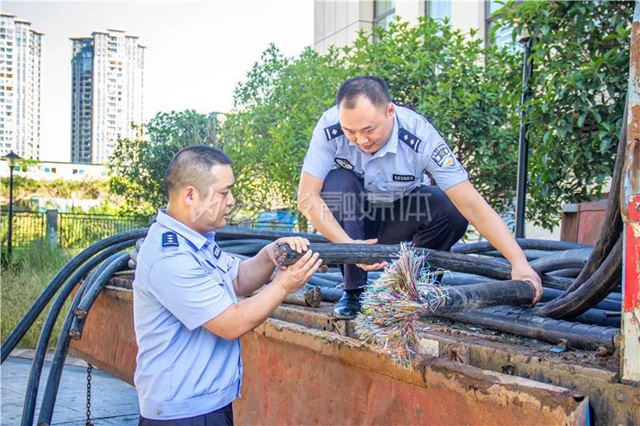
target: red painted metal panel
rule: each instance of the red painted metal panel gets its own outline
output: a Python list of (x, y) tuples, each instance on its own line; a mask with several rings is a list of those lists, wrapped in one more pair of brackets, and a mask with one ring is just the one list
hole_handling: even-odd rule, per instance
[(640, 96), (640, 1), (636, 1), (632, 26), (632, 31), (630, 47), (630, 63), (627, 108), (627, 140), (625, 150), (624, 168), (622, 173), (623, 185), (620, 196), (621, 215), (625, 226), (624, 239), (623, 275), (624, 279), (623, 286), (624, 299), (622, 316), (621, 375), (624, 381), (640, 382), (640, 305), (638, 299), (640, 275)]
[(639, 298), (640, 296), (640, 232), (638, 232), (640, 225), (640, 195), (636, 195), (628, 204), (629, 218), (630, 222), (635, 223), (635, 227), (631, 224), (627, 225), (625, 231), (626, 243), (625, 264), (625, 268), (624, 311), (631, 312), (640, 306)]

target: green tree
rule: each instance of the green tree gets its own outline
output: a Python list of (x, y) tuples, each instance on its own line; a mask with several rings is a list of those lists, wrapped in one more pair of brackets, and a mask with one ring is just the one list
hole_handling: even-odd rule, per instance
[[(244, 202), (244, 213), (251, 213), (282, 206), (295, 210), (295, 196), (302, 163), (313, 129), (324, 110), (332, 105), (340, 83), (350, 76), (365, 73), (375, 74), (387, 79), (395, 101), (412, 107), (430, 118), (441, 131), (471, 172), (480, 191), (502, 210), (512, 202), (514, 188), (513, 180), (508, 177), (515, 173), (516, 133), (513, 126), (518, 114), (506, 104), (509, 86), (518, 89), (518, 57), (506, 49), (497, 48), (483, 49), (483, 41), (472, 34), (471, 40), (459, 31), (452, 31), (449, 25), (422, 18), (415, 27), (400, 21), (392, 23), (388, 29), (374, 28), (373, 34), (362, 31), (352, 46), (332, 50), (323, 56), (308, 48), (297, 58), (285, 58), (275, 46), (270, 46), (235, 90), (236, 108), (240, 111), (225, 122), (222, 132), (228, 151), (234, 159), (240, 202)], [(511, 77), (505, 82), (505, 74)]]
[(139, 137), (134, 140), (120, 139), (109, 161), (110, 179), (110, 188), (113, 193), (124, 196), (125, 201), (124, 212), (147, 216), (155, 212), (157, 208), (166, 205), (166, 196), (163, 187), (163, 180), (166, 169), (173, 156), (182, 148), (193, 145), (220, 146), (217, 131), (219, 125), (217, 117), (213, 114), (201, 114), (191, 110), (181, 112), (159, 113), (145, 125), (146, 137)]
[(235, 88), (234, 103), (238, 112), (229, 116), (221, 128), (221, 133), (227, 152), (234, 161), (237, 193), (236, 197), (242, 215), (249, 216), (259, 211), (285, 206), (294, 209), (297, 186), (303, 158), (316, 122), (324, 110), (332, 103), (339, 84), (348, 75), (333, 54), (321, 55), (310, 48), (305, 49), (298, 58), (286, 58), (274, 45), (270, 45), (248, 74), (246, 79)]
[[(236, 112), (228, 116), (220, 130), (221, 140), (235, 163), (237, 198), (244, 215), (283, 206), (295, 211), (295, 196), (301, 165), (313, 129), (323, 110), (332, 105), (338, 85), (348, 77), (366, 72), (387, 79), (395, 102), (410, 106), (431, 120), (467, 167), (474, 184), (498, 211), (512, 210), (515, 187), (521, 88), (522, 51), (513, 47), (484, 46), (474, 30), (469, 35), (452, 29), (447, 22), (437, 22), (425, 17), (414, 26), (397, 19), (387, 28), (374, 28), (372, 32), (362, 31), (354, 44), (321, 55), (308, 47), (299, 57), (286, 57), (271, 44), (233, 92)], [(496, 24), (513, 28), (514, 40), (526, 31), (535, 39), (533, 58), (535, 67), (532, 99), (525, 105), (530, 121), (529, 192), (528, 219), (548, 228), (557, 225), (562, 205), (598, 196), (605, 179), (611, 175), (628, 77), (630, 22), (633, 2), (583, 1), (518, 2), (510, 0), (498, 14)], [(147, 124), (148, 139), (121, 140), (110, 164), (112, 189), (126, 198), (130, 210), (148, 214), (165, 203), (161, 181), (167, 164), (178, 149), (196, 143), (219, 145), (211, 117), (188, 111), (180, 113), (159, 114)]]
[(468, 34), (452, 29), (448, 23), (421, 17), (415, 26), (400, 20), (390, 23), (388, 28), (374, 27), (372, 37), (366, 32), (361, 33), (353, 45), (344, 49), (348, 65), (358, 74), (374, 74), (387, 80), (394, 102), (409, 106), (428, 118), (441, 133), (468, 170), (475, 186), (500, 212), (512, 206), (515, 187), (513, 177), (516, 173), (517, 137), (517, 125), (518, 111), (511, 106), (518, 93), (520, 61), (511, 49), (494, 46), (484, 49), (484, 39), (477, 37), (477, 31), (473, 30)]
[[(38, 208), (37, 201), (38, 198), (66, 198), (97, 199), (108, 196), (108, 182), (101, 180), (88, 180), (76, 181), (59, 179), (51, 180), (36, 180), (23, 176), (14, 176), (13, 188), (14, 192), (14, 203), (20, 210), (34, 210)], [(0, 193), (9, 195), (9, 177), (2, 177), (0, 180)]]
[[(469, 35), (453, 30), (447, 22), (437, 22), (425, 17), (414, 25), (398, 20), (383, 28), (363, 31), (352, 45), (320, 55), (307, 51), (299, 58), (284, 58), (271, 46), (236, 90), (236, 105), (241, 111), (227, 134), (240, 170), (239, 189), (245, 200), (255, 199), (254, 212), (274, 205), (273, 199), (294, 210), (295, 188), (308, 139), (321, 111), (331, 105), (338, 84), (346, 77), (367, 72), (387, 79), (395, 102), (412, 107), (432, 121), (465, 164), (475, 185), (495, 208), (501, 212), (512, 210), (515, 190), (521, 87), (522, 51), (514, 46), (485, 46), (474, 30)], [(557, 225), (562, 204), (585, 200), (599, 195), (604, 181), (611, 175), (628, 76), (628, 47), (632, 2), (587, 1), (583, 2), (521, 2), (509, 1), (498, 15), (497, 24), (514, 28), (514, 41), (526, 30), (535, 38), (533, 96), (526, 106), (530, 124), (529, 188), (528, 219), (547, 228)], [(301, 99), (310, 103), (310, 108), (300, 104)]]
[(522, 2), (508, 1), (499, 12), (498, 25), (513, 27), (514, 40), (528, 33), (533, 39), (532, 53), (534, 69), (532, 85), (532, 97), (526, 106), (530, 124), (529, 132), (530, 150), (528, 218), (548, 228), (557, 224), (562, 204), (587, 200), (599, 196), (603, 183), (612, 173), (621, 125), (629, 74), (629, 46), (633, 1), (580, 1)]

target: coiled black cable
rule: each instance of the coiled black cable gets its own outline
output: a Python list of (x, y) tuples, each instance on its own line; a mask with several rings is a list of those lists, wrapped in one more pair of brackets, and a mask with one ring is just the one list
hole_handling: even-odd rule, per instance
[(104, 239), (91, 245), (76, 256), (62, 268), (36, 300), (14, 329), (5, 340), (0, 347), (0, 353), (1, 359), (0, 364), (4, 362), (9, 355), (17, 345), (59, 289), (62, 284), (71, 276), (77, 268), (97, 253), (115, 244), (133, 239), (137, 239), (145, 236), (149, 228), (143, 228), (124, 232)]

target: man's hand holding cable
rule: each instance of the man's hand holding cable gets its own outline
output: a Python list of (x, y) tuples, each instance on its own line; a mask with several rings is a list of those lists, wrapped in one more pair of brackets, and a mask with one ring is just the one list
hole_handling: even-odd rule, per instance
[(513, 280), (521, 280), (530, 282), (533, 286), (535, 291), (535, 298), (533, 304), (537, 303), (541, 299), (543, 292), (542, 284), (541, 279), (525, 259), (519, 262), (515, 262), (512, 266), (511, 275)]
[(318, 269), (322, 264), (322, 259), (319, 258), (319, 253), (313, 253), (310, 249), (297, 261), (285, 269), (278, 272), (278, 273), (272, 283), (276, 283), (283, 288), (286, 294), (296, 291), (304, 285)]

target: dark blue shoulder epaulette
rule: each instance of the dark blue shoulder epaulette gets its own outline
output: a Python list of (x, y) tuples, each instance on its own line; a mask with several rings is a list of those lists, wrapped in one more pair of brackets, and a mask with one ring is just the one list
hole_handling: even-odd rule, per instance
[(340, 123), (338, 123), (331, 126), (324, 128), (324, 132), (327, 139), (327, 141), (329, 141), (335, 138), (344, 134), (344, 133), (341, 127)]
[(179, 246), (177, 235), (175, 232), (167, 231), (162, 234), (162, 247)]
[(403, 128), (400, 128), (398, 132), (398, 139), (407, 145), (416, 152), (419, 152), (419, 148), (422, 142), (419, 138)]

